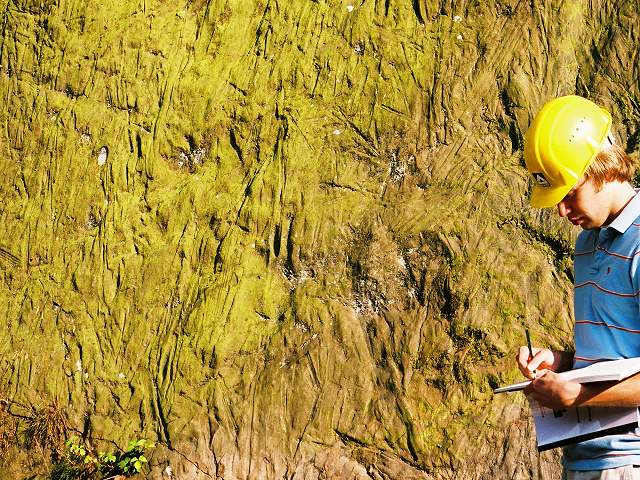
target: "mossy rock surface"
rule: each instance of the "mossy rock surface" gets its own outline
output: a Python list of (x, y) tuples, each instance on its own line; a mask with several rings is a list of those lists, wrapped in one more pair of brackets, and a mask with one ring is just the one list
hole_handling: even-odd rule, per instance
[(125, 445), (131, 438), (147, 438), (159, 444), (150, 457), (149, 478), (265, 478), (416, 479), (429, 478), (559, 478), (558, 453), (537, 454), (524, 397), (492, 395), (492, 387), (518, 378), (513, 359), (528, 326), (536, 343), (566, 349), (572, 333), (571, 257), (575, 232), (549, 212), (527, 207), (528, 180), (522, 158), (522, 135), (537, 108), (553, 96), (578, 92), (612, 109), (619, 139), (632, 152), (639, 142), (638, 2), (409, 1), (197, 0), (184, 3), (153, 1), (0, 0), (0, 163), (0, 308), (6, 321), (0, 323), (0, 441), (2, 478), (21, 478), (45, 468), (42, 458), (17, 451), (7, 433), (39, 406), (60, 406), (72, 428), (96, 445)]

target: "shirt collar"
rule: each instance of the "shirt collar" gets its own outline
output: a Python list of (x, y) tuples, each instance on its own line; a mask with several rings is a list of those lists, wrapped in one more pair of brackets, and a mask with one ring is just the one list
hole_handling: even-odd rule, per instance
[(623, 234), (640, 215), (640, 198), (639, 189), (636, 189), (636, 194), (629, 202), (615, 219), (611, 223), (609, 227), (614, 229)]

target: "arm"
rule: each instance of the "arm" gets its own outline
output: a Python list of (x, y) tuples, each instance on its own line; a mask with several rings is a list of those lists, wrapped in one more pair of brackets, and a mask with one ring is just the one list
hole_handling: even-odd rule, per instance
[(579, 406), (594, 406), (627, 407), (640, 406), (640, 373), (619, 382), (600, 382), (585, 384), (563, 380), (553, 372), (547, 372), (542, 376), (535, 379), (523, 392), (548, 408), (558, 409)]
[(640, 373), (619, 382), (604, 382), (589, 384), (583, 384), (581, 397), (578, 404), (588, 406), (610, 406), (614, 407), (633, 406), (640, 406)]

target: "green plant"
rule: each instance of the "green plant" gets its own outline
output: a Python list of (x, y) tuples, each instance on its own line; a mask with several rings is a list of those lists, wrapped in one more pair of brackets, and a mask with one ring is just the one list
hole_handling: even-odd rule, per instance
[(144, 464), (148, 462), (144, 454), (145, 450), (154, 448), (155, 444), (145, 439), (131, 440), (126, 450), (117, 452), (96, 452), (85, 444), (82, 440), (75, 436), (67, 440), (65, 452), (61, 461), (54, 465), (50, 475), (51, 480), (88, 480), (112, 478), (119, 476), (129, 477), (142, 471)]
[(146, 458), (143, 454), (144, 450), (152, 448), (156, 445), (144, 439), (138, 439), (140, 440), (131, 441), (128, 446), (127, 450), (117, 459), (114, 454), (106, 454), (112, 456), (113, 460), (122, 471), (122, 473), (127, 474), (139, 473), (141, 471), (143, 464), (148, 462)]

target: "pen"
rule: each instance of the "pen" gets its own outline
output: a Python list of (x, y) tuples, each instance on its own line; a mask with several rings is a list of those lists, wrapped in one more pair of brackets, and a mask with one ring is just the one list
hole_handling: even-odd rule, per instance
[[(525, 333), (528, 347), (529, 353), (529, 358), (530, 360), (533, 359), (533, 354), (530, 336), (529, 330), (527, 329), (525, 329)], [(536, 374), (536, 370), (533, 370), (534, 378)]]

